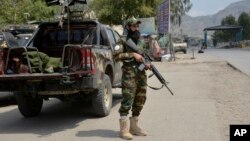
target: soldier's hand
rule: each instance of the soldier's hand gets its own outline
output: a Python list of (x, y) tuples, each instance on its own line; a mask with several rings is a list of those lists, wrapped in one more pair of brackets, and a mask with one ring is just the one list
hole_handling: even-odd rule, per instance
[(137, 53), (133, 53), (133, 55), (136, 61), (139, 62), (143, 62), (143, 59), (142, 55), (141, 55)]
[(150, 69), (151, 70), (152, 69), (151, 64), (147, 63), (146, 65), (145, 63), (145, 68), (146, 70)]

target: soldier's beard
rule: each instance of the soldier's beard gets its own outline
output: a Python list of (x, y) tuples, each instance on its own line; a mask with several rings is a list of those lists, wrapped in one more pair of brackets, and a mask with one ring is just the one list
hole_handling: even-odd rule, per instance
[(128, 37), (130, 38), (137, 44), (140, 38), (140, 32), (138, 30), (134, 31), (128, 30)]

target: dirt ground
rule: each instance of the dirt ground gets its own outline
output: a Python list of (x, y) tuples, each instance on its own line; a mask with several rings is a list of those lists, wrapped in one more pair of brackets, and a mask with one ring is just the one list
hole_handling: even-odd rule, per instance
[(211, 69), (210, 73), (212, 77), (212, 82), (214, 86), (214, 92), (209, 95), (210, 98), (216, 100), (216, 107), (218, 108), (218, 112), (217, 114), (218, 118), (221, 122), (221, 130), (224, 136), (229, 136), (229, 126), (227, 125), (234, 124), (249, 124), (250, 122), (250, 112), (249, 114), (250, 108), (250, 77), (232, 68), (226, 64), (222, 63), (215, 63), (213, 64), (208, 64), (208, 65)]
[[(203, 76), (200, 82), (203, 85), (205, 85), (203, 89), (208, 92), (202, 92), (202, 86), (198, 84), (196, 90), (200, 92), (200, 96), (192, 96), (195, 97), (205, 97), (215, 101), (216, 111), (217, 109), (216, 115), (219, 125), (218, 125), (221, 137), (223, 141), (229, 140), (229, 125), (234, 124), (250, 124), (250, 77), (236, 69), (231, 67), (226, 61), (220, 60), (216, 60), (215, 58), (197, 59), (190, 59), (190, 56), (180, 55), (182, 54), (177, 54), (177, 58), (176, 61), (169, 63), (166, 69), (169, 75), (174, 74), (178, 74), (179, 76), (186, 75), (190, 76), (190, 79), (194, 78), (196, 76), (201, 75)], [(184, 80), (188, 83), (192, 81), (192, 80)], [(157, 66), (160, 66), (160, 63), (156, 63)], [(173, 81), (176, 81), (174, 78)], [(173, 83), (179, 83), (175, 82)]]

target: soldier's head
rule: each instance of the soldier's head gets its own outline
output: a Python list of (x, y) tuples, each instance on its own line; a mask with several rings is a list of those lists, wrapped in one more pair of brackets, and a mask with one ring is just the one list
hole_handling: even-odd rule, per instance
[(127, 28), (130, 30), (134, 31), (139, 30), (139, 24), (141, 24), (141, 21), (137, 20), (137, 19), (133, 17), (128, 19), (127, 20)]
[(128, 34), (127, 36), (132, 39), (135, 43), (137, 43), (140, 37), (139, 26), (141, 23), (141, 21), (139, 21), (135, 18), (134, 17), (127, 19), (127, 26)]

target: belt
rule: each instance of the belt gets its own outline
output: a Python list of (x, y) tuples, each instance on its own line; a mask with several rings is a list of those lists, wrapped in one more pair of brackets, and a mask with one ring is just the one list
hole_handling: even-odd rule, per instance
[(127, 59), (122, 62), (129, 63), (134, 61), (134, 58), (130, 58), (132, 59)]
[(135, 69), (139, 68), (138, 67), (138, 63), (134, 61), (130, 61), (132, 62), (123, 62), (123, 65), (126, 66), (131, 67)]
[(127, 62), (125, 61), (124, 60), (123, 64), (130, 65), (135, 65), (138, 64), (134, 61)]

